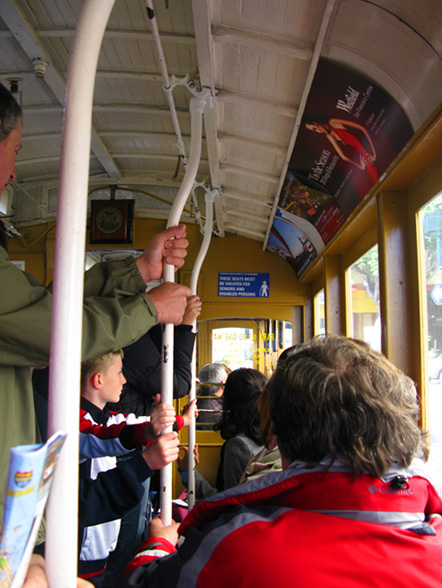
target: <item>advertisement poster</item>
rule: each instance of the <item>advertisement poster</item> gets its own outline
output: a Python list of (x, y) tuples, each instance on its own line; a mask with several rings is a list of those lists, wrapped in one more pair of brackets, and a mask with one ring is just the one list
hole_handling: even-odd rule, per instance
[[(318, 254), (320, 250), (339, 229), (343, 222), (367, 194), (413, 135), (413, 129), (406, 114), (391, 96), (371, 81), (352, 70), (325, 59), (320, 59), (308, 98), (296, 141), (290, 160), (287, 176), (279, 198), (279, 204), (267, 250), (272, 251), (276, 244), (281, 217), (293, 222), (294, 237), (288, 240), (292, 243), (297, 240), (300, 232), (308, 239)], [(307, 266), (292, 261), (298, 277)], [(317, 208), (308, 206), (313, 194), (320, 204)], [(286, 242), (285, 256), (290, 256), (290, 243)]]
[(330, 194), (336, 198), (346, 218), (368, 192), (412, 136), (413, 129), (404, 111), (385, 91), (355, 72), (330, 61), (321, 58), (314, 78), (289, 166), (298, 178), (317, 182)]
[(344, 222), (345, 218), (339, 207), (335, 198), (329, 194), (309, 187), (298, 180), (292, 172), (287, 172), (267, 246), (267, 250), (278, 254), (291, 263), (297, 275), (301, 275)]
[[(287, 172), (284, 184), (278, 204), (283, 217), (291, 219), (295, 225), (298, 219), (304, 219), (308, 223), (302, 223), (299, 228), (303, 227), (307, 235), (313, 243), (318, 252), (327, 243), (343, 223), (345, 218), (334, 197), (322, 191), (311, 188), (299, 181), (291, 171)], [(311, 238), (316, 232), (319, 239), (317, 247), (315, 244), (315, 239)]]
[(277, 254), (290, 263), (299, 277), (317, 256), (317, 251), (310, 240), (303, 231), (297, 228), (290, 220), (283, 217), (281, 209), (278, 208), (273, 223), (269, 236), (267, 244), (267, 250)]

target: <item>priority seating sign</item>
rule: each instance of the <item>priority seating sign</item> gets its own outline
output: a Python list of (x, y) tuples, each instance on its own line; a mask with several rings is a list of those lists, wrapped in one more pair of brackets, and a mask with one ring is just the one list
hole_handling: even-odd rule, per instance
[(270, 287), (269, 273), (262, 273), (224, 272), (218, 272), (218, 296), (257, 298), (268, 298)]

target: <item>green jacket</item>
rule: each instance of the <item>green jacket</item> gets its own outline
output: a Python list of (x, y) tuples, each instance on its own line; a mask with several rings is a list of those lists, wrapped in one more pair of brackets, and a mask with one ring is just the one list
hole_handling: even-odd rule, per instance
[[(35, 416), (30, 368), (45, 366), (49, 360), (52, 295), (50, 289), (42, 286), (29, 274), (22, 271), (9, 261), (6, 251), (0, 246), (0, 453), (0, 525), (3, 518), (3, 512), (9, 460), (10, 448), (17, 445), (37, 443), (38, 437)], [(122, 260), (97, 264), (85, 273), (85, 295), (83, 313), (83, 358), (86, 359), (132, 343), (158, 322), (156, 310), (148, 295), (144, 293), (145, 284), (132, 257)]]

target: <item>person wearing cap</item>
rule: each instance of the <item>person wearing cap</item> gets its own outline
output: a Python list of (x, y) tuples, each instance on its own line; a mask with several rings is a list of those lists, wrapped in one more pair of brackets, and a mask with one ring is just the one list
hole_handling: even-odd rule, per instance
[(196, 429), (199, 431), (213, 430), (213, 425), (219, 422), (222, 416), (222, 398), (224, 391), (224, 386), (228, 375), (226, 365), (219, 363), (211, 363), (203, 366), (198, 374), (198, 384), (197, 388), (198, 408), (199, 412), (196, 425)]

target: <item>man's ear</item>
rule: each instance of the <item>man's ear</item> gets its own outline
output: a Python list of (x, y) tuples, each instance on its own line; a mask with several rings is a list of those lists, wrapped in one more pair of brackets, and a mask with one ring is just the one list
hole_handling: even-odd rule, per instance
[(91, 382), (92, 386), (96, 389), (101, 389), (103, 383), (102, 374), (99, 372), (95, 372), (91, 377)]

